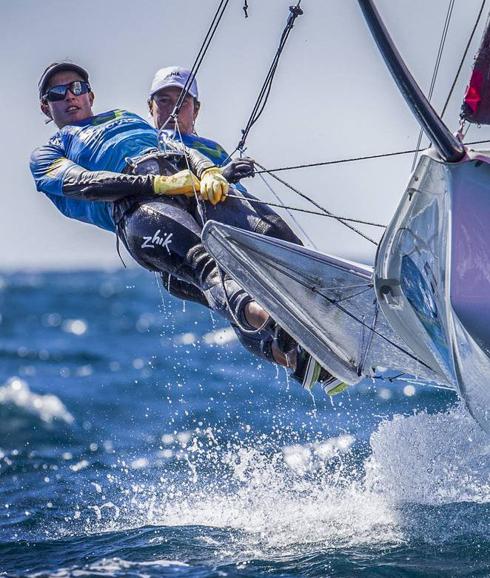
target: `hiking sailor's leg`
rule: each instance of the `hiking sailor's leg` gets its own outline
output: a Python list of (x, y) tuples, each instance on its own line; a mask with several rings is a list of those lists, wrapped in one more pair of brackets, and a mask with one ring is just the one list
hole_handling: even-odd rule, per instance
[[(302, 241), (292, 230), (282, 217), (265, 204), (259, 203), (255, 197), (247, 192), (242, 192), (235, 188), (229, 193), (241, 198), (232, 197), (228, 197), (225, 202), (212, 206), (206, 207), (206, 219), (212, 220), (253, 232), (276, 238), (300, 245), (303, 245)], [(196, 220), (200, 221), (200, 217), (196, 215)]]
[[(122, 220), (120, 229), (122, 238), (130, 253), (137, 262), (147, 269), (159, 272), (165, 276), (169, 275), (194, 286), (201, 291), (209, 307), (222, 315), (234, 324), (240, 327), (236, 330), (243, 333), (243, 341), (247, 341), (247, 330), (262, 329), (270, 319), (268, 313), (260, 306), (231, 278), (225, 273), (221, 272), (201, 241), (201, 228), (181, 202), (176, 202), (171, 199), (161, 199), (143, 203), (127, 214)], [(287, 353), (276, 346), (271, 334), (270, 340), (270, 359), (282, 365), (292, 366)]]
[[(214, 260), (205, 249), (201, 242), (201, 228), (185, 207), (171, 199), (159, 199), (154, 201), (149, 201), (137, 206), (122, 219), (120, 230), (121, 236), (130, 253), (137, 262), (145, 268), (175, 277), (198, 288), (203, 294), (209, 307), (233, 322), (237, 319), (246, 326), (257, 328), (263, 324), (257, 312), (257, 306), (250, 296), (229, 276), (220, 272)], [(264, 311), (264, 318), (269, 317)]]
[(294, 370), (296, 366), (296, 351), (287, 354), (280, 350), (276, 342), (273, 331), (268, 327), (253, 333), (245, 332), (235, 324), (231, 323), (232, 326), (242, 346), (248, 350), (253, 354), (266, 360)]
[(209, 303), (201, 290), (193, 284), (182, 280), (174, 276), (167, 272), (161, 272), (159, 275), (162, 286), (168, 293), (177, 298), (182, 300), (195, 302), (209, 308)]
[[(235, 329), (242, 344), (255, 354), (274, 361), (279, 364), (294, 369), (290, 376), (302, 383), (304, 387), (309, 388), (318, 380), (330, 388), (329, 393), (340, 391), (338, 380), (334, 378), (323, 368), (281, 328), (276, 325), (274, 330), (274, 335), (263, 337), (260, 331), (258, 338), (241, 333), (239, 328)], [(267, 205), (257, 202), (257, 199), (247, 192), (233, 190), (233, 194), (242, 198), (229, 197), (225, 203), (221, 203), (206, 211), (207, 218), (243, 229), (290, 242), (299, 245), (303, 244), (285, 221)], [(269, 315), (256, 302), (252, 302), (246, 312), (246, 320), (255, 327), (261, 327), (269, 320)]]

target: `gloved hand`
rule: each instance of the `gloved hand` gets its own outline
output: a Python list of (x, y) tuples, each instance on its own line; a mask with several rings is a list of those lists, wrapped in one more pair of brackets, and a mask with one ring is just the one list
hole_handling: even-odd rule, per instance
[(183, 170), (181, 171), (169, 176), (155, 175), (153, 183), (153, 190), (156, 195), (180, 195), (193, 196), (195, 191), (200, 191), (200, 183), (198, 178), (189, 170)]
[(254, 165), (255, 161), (251, 158), (247, 157), (236, 159), (231, 160), (228, 164), (222, 167), (222, 173), (223, 175), (229, 183), (237, 183), (240, 179), (248, 177), (253, 177), (255, 173)]
[(225, 200), (228, 192), (229, 186), (228, 182), (222, 174), (221, 169), (217, 167), (212, 167), (204, 171), (205, 172), (201, 175), (200, 188), (201, 197), (205, 200), (209, 200), (213, 206), (214, 205)]

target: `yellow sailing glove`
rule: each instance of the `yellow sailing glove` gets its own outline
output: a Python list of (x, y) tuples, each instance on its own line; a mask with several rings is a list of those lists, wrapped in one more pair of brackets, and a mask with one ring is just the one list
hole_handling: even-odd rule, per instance
[(199, 179), (189, 170), (183, 170), (181, 171), (169, 176), (163, 176), (159, 175), (155, 176), (153, 183), (153, 190), (156, 195), (180, 195), (193, 196), (195, 191), (199, 191), (200, 187)]
[(221, 173), (221, 169), (217, 167), (211, 167), (203, 172), (201, 176), (200, 189), (201, 195), (204, 200), (209, 200), (213, 206), (214, 205), (225, 200), (228, 192), (229, 186), (228, 182)]

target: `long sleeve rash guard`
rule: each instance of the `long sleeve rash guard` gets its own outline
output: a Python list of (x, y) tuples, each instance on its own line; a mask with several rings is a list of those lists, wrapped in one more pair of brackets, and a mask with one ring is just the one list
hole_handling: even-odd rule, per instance
[[(38, 148), (32, 153), (30, 166), (38, 191), (44, 192), (65, 216), (95, 225), (110, 231), (115, 231), (116, 227), (113, 214), (113, 202), (129, 196), (153, 194), (153, 175), (137, 176), (122, 173), (130, 159), (134, 159), (158, 147), (158, 132), (139, 116), (123, 110), (115, 110), (94, 116), (78, 123), (63, 127), (50, 140), (47, 145)], [(191, 166), (199, 178), (203, 171), (214, 164), (219, 165), (227, 158), (226, 152), (216, 142), (193, 135), (183, 135), (183, 142), (190, 151)], [(202, 162), (203, 156), (209, 159), (210, 163)]]
[(114, 110), (62, 128), (52, 137), (47, 145), (38, 148), (32, 153), (30, 167), (38, 190), (46, 194), (65, 216), (89, 223), (110, 231), (116, 231), (113, 215), (113, 201), (130, 195), (151, 194), (153, 190), (152, 184), (153, 176), (137, 176), (121, 174), (126, 166), (128, 158), (136, 157), (158, 147), (158, 132), (137, 115), (121, 110)]

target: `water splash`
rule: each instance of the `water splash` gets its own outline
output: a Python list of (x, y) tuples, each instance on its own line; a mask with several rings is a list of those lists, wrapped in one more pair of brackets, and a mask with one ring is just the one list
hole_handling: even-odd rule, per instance
[[(246, 533), (247, 537), (242, 545), (246, 548), (260, 548), (261, 555), (266, 557), (278, 549), (321, 544), (334, 548), (364, 544), (397, 542), (400, 538), (396, 530), (394, 517), (382, 498), (376, 495), (368, 496), (360, 484), (342, 475), (338, 469), (331, 473), (320, 467), (315, 472), (303, 470), (303, 475), (293, 472), (286, 463), (283, 452), (269, 455), (252, 448), (243, 448), (228, 456), (232, 473), (223, 479), (220, 485), (183, 493), (182, 499), (169, 501), (158, 517), (158, 523), (169, 525), (201, 525), (239, 530)], [(235, 488), (233, 492), (226, 491), (226, 486)]]
[(447, 412), (433, 415), (421, 412), (409, 417), (395, 416), (392, 420), (382, 422), (371, 438), (372, 454), (366, 465), (366, 488), (387, 497), (397, 503), (411, 502), (434, 505), (466, 501), (480, 503), (490, 502), (490, 437), (476, 423), (463, 406), (459, 405)]
[[(355, 440), (353, 436), (343, 435), (306, 444), (285, 445), (274, 449), (266, 435), (252, 443), (236, 440), (222, 445), (210, 430), (198, 432), (191, 436), (186, 431), (186, 442), (178, 442), (179, 436), (175, 436), (175, 448), (166, 454), (170, 459), (162, 469), (149, 468), (145, 481), (122, 481), (121, 476), (113, 475), (110, 482), (114, 487), (126, 486), (126, 503), (118, 503), (118, 518), (108, 510), (94, 521), (94, 504), (85, 504), (84, 511), (76, 516), (84, 525), (84, 532), (114, 531), (132, 527), (152, 525), (172, 527), (195, 526), (232, 530), (235, 536), (234, 553), (248, 559), (256, 555), (272, 559), (279, 551), (300, 552), (307, 548), (339, 548), (363, 545), (387, 545), (399, 543), (403, 538), (397, 527), (397, 517), (390, 504), (376, 492), (366, 492), (361, 476), (355, 474)], [(102, 491), (105, 499), (115, 500), (106, 482)], [(144, 472), (126, 468), (125, 475), (131, 477)]]
[[(450, 531), (444, 517), (439, 521), (435, 513), (418, 515), (421, 506), (472, 502), (477, 505), (490, 502), (489, 467), (490, 441), (460, 406), (446, 413), (433, 415), (422, 413), (411, 416), (397, 416), (381, 423), (370, 442), (370, 455), (363, 460), (354, 436), (346, 434), (316, 441), (275, 447), (268, 436), (260, 436), (251, 443), (237, 440), (221, 445), (211, 430), (191, 432), (165, 439), (168, 448), (160, 454), (159, 468), (149, 460), (145, 483), (123, 482), (120, 476), (114, 476), (112, 482), (116, 487), (126, 486), (126, 503), (118, 503), (118, 516), (107, 516), (94, 522), (92, 517), (85, 519), (85, 531), (115, 530), (150, 525), (171, 527), (194, 526), (228, 529), (236, 532), (235, 554), (248, 559), (256, 555), (266, 558), (277, 556), (279, 551), (291, 554), (323, 548), (341, 549), (355, 547), (392, 547), (426, 531), (428, 523), (440, 525), (430, 533), (443, 541), (460, 530), (455, 527)], [(487, 532), (489, 522), (477, 522), (482, 513), (475, 510), (469, 524), (472, 530)], [(143, 474), (141, 470), (126, 468), (126, 475)], [(107, 497), (111, 494), (110, 487), (103, 489)], [(415, 506), (411, 510), (406, 509), (407, 503)]]

